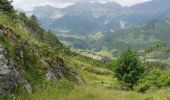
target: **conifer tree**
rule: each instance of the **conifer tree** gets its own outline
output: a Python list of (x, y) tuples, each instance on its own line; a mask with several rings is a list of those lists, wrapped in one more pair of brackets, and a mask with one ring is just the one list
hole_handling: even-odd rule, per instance
[(141, 62), (139, 57), (136, 52), (132, 51), (130, 48), (126, 48), (128, 49), (123, 50), (121, 55), (120, 56), (117, 60), (116, 62), (115, 71), (116, 75), (119, 80), (124, 82), (127, 83), (130, 88), (134, 88), (133, 87), (139, 79), (144, 72), (144, 67), (142, 66), (142, 62)]

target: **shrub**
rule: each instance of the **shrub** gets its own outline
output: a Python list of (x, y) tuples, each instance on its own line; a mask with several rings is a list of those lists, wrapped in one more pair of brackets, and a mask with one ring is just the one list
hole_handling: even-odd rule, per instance
[(170, 84), (170, 71), (162, 71), (158, 69), (154, 69), (148, 73), (145, 73), (143, 77), (138, 81), (134, 88), (136, 88), (134, 89), (140, 92), (144, 92), (150, 89), (155, 89), (169, 86)]
[(106, 62), (104, 65), (104, 67), (110, 70), (113, 70), (115, 66), (116, 62), (115, 60), (111, 60), (113, 61)]
[(144, 68), (139, 58), (139, 57), (136, 52), (132, 51), (130, 48), (126, 48), (128, 49), (123, 50), (121, 55), (120, 55), (116, 61), (115, 72), (116, 75), (119, 80), (125, 82), (129, 88), (133, 88), (133, 87), (139, 79), (144, 72)]

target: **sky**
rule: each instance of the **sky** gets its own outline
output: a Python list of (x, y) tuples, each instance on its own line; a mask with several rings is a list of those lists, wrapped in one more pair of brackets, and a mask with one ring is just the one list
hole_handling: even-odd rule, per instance
[[(13, 4), (15, 8), (20, 8), (26, 11), (29, 11), (33, 9), (33, 7), (38, 6), (46, 5), (50, 5), (57, 8), (64, 8), (74, 4), (77, 2), (84, 1), (84, 0), (13, 0)], [(87, 1), (94, 1), (104, 3), (109, 2), (113, 2), (113, 1), (118, 3), (124, 6), (129, 6), (140, 3), (148, 1), (151, 1), (149, 0), (85, 0)]]

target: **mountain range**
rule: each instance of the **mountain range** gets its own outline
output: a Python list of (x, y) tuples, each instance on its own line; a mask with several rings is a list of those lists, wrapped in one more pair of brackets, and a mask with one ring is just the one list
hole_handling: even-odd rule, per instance
[(68, 34), (68, 33), (81, 35), (85, 35), (90, 34), (96, 32), (112, 30), (122, 29), (131, 25), (134, 25), (161, 18), (170, 15), (170, 1), (168, 0), (154, 0), (135, 5), (128, 7), (119, 5), (118, 3), (112, 2), (106, 3), (104, 4), (96, 2), (93, 3), (89, 2), (79, 2), (74, 5), (70, 6), (66, 8), (55, 8), (51, 6), (47, 5), (45, 6), (35, 7), (32, 12), (27, 12), (30, 16), (30, 14), (34, 14), (39, 18), (40, 22), (44, 28), (49, 29), (57, 33), (58, 34), (63, 33)]
[(66, 8), (55, 8), (48, 5), (44, 6), (36, 7), (31, 12), (27, 12), (28, 15), (35, 14), (38, 18), (41, 24), (45, 29), (53, 31), (58, 37), (61, 42), (75, 49), (80, 49), (87, 52), (99, 52), (103, 51), (108, 52), (107, 56), (111, 57), (116, 55), (122, 49), (127, 47), (131, 47), (135, 49), (140, 52), (159, 42), (166, 42), (168, 47), (170, 45), (169, 41), (169, 31), (170, 1), (168, 0), (153, 0), (146, 2), (142, 3), (131, 6), (123, 6), (117, 3), (113, 2), (105, 3), (106, 4), (95, 2), (80, 2)]

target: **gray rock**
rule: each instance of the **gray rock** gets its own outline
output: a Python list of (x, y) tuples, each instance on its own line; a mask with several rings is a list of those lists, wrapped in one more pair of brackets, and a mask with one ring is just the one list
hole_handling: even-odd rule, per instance
[(25, 70), (24, 58), (22, 57), (24, 57), (24, 53), (21, 46), (20, 45), (16, 45), (15, 48), (15, 55), (14, 62), (16, 62), (12, 64), (16, 67), (15, 68), (22, 70)]
[(4, 32), (1, 28), (0, 31), (0, 37), (4, 36)]
[(32, 93), (32, 87), (29, 83), (29, 82), (26, 81), (24, 85), (25, 88), (28, 93)]
[(6, 52), (6, 51), (0, 43), (0, 95), (9, 95), (12, 90), (17, 87), (18, 81), (20, 77), (19, 76), (19, 75), (15, 69), (16, 68), (11, 67), (13, 66), (8, 65), (8, 61), (6, 57), (5, 58)]
[(41, 61), (46, 68), (47, 66), (47, 70), (46, 77), (48, 81), (56, 81), (57, 79), (57, 78), (53, 71), (54, 71), (54, 69), (50, 67), (48, 63), (43, 60), (41, 60)]
[(46, 75), (47, 79), (47, 80), (52, 81), (56, 81), (57, 79), (57, 78), (53, 72), (53, 69), (49, 67), (48, 67)]
[(41, 60), (43, 65), (47, 68), (47, 71), (46, 76), (47, 80), (52, 81), (56, 81), (58, 77), (64, 77), (62, 68), (64, 67), (64, 63), (62, 59), (58, 57), (55, 59), (54, 60), (55, 67), (50, 67), (48, 63), (43, 60)]
[(60, 77), (64, 77), (63, 72), (63, 70), (62, 70), (64, 66), (64, 63), (62, 59), (57, 57), (54, 62), (55, 64), (55, 69), (54, 67), (55, 73), (56, 75)]

